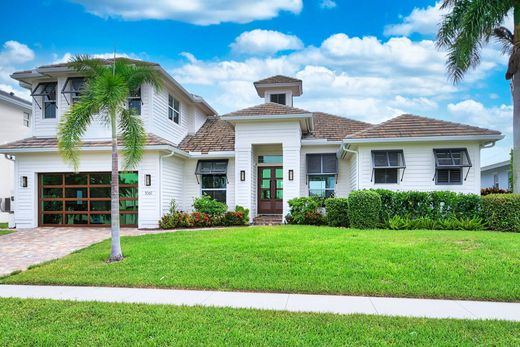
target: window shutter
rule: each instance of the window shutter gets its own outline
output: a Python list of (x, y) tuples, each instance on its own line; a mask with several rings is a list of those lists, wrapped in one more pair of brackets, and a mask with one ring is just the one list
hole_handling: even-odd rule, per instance
[(335, 154), (325, 154), (323, 155), (322, 156), (322, 173), (332, 174), (336, 174), (338, 170), (337, 169), (338, 164), (337, 162), (337, 158)]
[(308, 154), (307, 157), (307, 173), (310, 174), (321, 174), (321, 155), (317, 154)]

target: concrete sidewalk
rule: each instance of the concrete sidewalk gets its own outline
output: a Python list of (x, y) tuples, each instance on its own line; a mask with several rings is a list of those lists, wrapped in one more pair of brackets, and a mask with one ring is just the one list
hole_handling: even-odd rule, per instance
[(487, 302), (471, 301), (369, 297), (267, 293), (229, 292), (186, 290), (95, 287), (7, 285), (6, 285), (0, 285), (0, 298), (23, 298), (130, 303), (185, 305), (190, 306), (205, 306), (264, 309), (297, 312), (313, 312), (343, 314), (370, 314), (411, 317), (444, 318), (469, 319), (494, 319), (514, 321), (520, 321), (520, 303)]

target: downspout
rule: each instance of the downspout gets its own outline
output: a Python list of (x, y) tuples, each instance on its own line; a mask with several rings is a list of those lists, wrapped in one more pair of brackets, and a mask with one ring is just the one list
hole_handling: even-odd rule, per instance
[(7, 154), (4, 154), (5, 159), (9, 160), (10, 161), (15, 162), (15, 156)]
[(163, 195), (161, 183), (162, 182), (163, 168), (163, 159), (166, 158), (172, 157), (175, 153), (173, 150), (170, 150), (170, 153), (162, 156), (160, 156), (159, 167), (159, 173), (160, 179), (158, 180), (159, 184), (158, 183), (159, 189), (159, 200), (160, 212), (162, 218), (162, 199)]
[[(359, 188), (360, 176), (359, 167), (360, 169), (359, 155), (358, 151), (353, 151), (355, 150), (348, 149), (348, 145), (345, 143), (343, 143), (341, 147), (342, 151), (345, 152), (351, 153), (355, 155), (356, 155), (356, 167), (357, 165), (356, 172), (356, 190), (360, 189)], [(344, 155), (342, 155), (342, 158), (344, 158)]]
[(491, 142), (485, 143), (480, 145), (480, 148), (486, 149), (494, 147), (496, 143), (496, 141)]

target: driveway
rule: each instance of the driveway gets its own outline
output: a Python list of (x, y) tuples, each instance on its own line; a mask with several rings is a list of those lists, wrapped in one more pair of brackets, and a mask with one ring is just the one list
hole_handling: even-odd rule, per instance
[[(110, 229), (106, 228), (65, 228), (47, 228), (23, 229), (6, 235), (0, 236), (0, 276), (5, 276), (15, 271), (24, 270), (33, 265), (63, 257), (75, 251), (106, 239), (110, 237)], [(165, 232), (161, 230), (142, 230), (126, 228), (122, 230), (122, 235), (127, 236), (135, 236), (145, 234)]]

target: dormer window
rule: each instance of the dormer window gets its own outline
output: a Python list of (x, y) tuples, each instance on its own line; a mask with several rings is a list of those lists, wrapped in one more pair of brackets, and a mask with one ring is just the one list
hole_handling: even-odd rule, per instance
[(137, 115), (141, 115), (141, 101), (142, 103), (141, 96), (141, 88), (139, 88), (131, 92), (128, 98), (128, 108), (132, 113)]
[(270, 102), (276, 103), (284, 105), (286, 105), (286, 94), (284, 93), (280, 93), (282, 94), (271, 94), (270, 97)]

